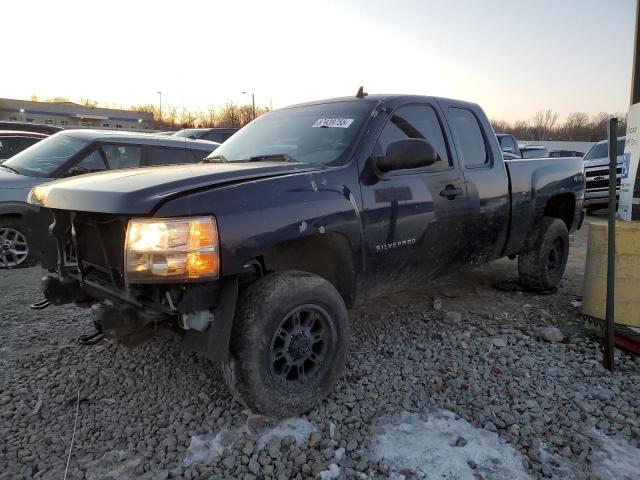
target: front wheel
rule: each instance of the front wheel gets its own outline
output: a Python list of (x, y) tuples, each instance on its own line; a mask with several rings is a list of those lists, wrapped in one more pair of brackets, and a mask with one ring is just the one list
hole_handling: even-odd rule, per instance
[(561, 219), (550, 217), (544, 217), (537, 240), (531, 249), (518, 255), (518, 265), (520, 281), (522, 285), (533, 290), (546, 291), (555, 289), (559, 284), (564, 273), (569, 253), (569, 237), (567, 227)]
[(12, 221), (10, 222), (3, 222), (0, 226), (0, 269), (7, 269), (25, 267), (31, 264), (31, 256), (27, 239), (26, 227), (18, 222)]
[(233, 328), (228, 358), (223, 367), (224, 377), (229, 388), (237, 400), (253, 410), (268, 415), (279, 417), (291, 416), (307, 411), (328, 395), (343, 369), (349, 346), (350, 329), (348, 313), (344, 301), (333, 285), (320, 277), (305, 272), (290, 271), (271, 274), (259, 280), (248, 288), (241, 297)]

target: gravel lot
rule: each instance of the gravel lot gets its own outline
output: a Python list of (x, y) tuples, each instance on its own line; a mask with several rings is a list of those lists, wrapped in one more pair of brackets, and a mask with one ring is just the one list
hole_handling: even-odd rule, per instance
[[(39, 299), (39, 268), (0, 273), (0, 286), (3, 296), (0, 319), (0, 478), (63, 478), (77, 413), (77, 422), (67, 478), (349, 478), (640, 478), (640, 362), (618, 353), (616, 371), (612, 376), (601, 368), (598, 341), (585, 330), (574, 302), (580, 299), (586, 240), (586, 228), (572, 238), (573, 250), (564, 284), (555, 295), (508, 293), (491, 288), (493, 283), (516, 276), (517, 263), (505, 260), (444, 279), (425, 288), (382, 299), (352, 311), (352, 346), (345, 377), (339, 381), (333, 394), (305, 417), (279, 421), (248, 413), (229, 396), (217, 366), (184, 350), (172, 340), (154, 340), (132, 351), (103, 342), (93, 347), (77, 345), (75, 338), (91, 331), (88, 311), (69, 306), (31, 312), (28, 305)], [(565, 341), (553, 341), (550, 325), (560, 328)], [(434, 309), (434, 297), (440, 300), (441, 309)]]

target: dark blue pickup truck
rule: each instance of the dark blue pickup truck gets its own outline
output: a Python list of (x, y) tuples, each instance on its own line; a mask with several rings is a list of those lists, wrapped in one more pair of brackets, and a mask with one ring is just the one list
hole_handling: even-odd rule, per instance
[(359, 96), (321, 101), (288, 107), (262, 116), (238, 132), (200, 164), (97, 173), (53, 182), (33, 189), (29, 201), (52, 209), (55, 219), (49, 230), (58, 241), (56, 271), (43, 279), (44, 294), (53, 304), (92, 304), (95, 324), (105, 334), (125, 342), (165, 328), (194, 350), (222, 363), (229, 388), (243, 404), (270, 415), (290, 415), (309, 409), (329, 392), (344, 365), (351, 333), (347, 310), (356, 301), (383, 291), (419, 284), (465, 265), (483, 263), (507, 256), (517, 259), (522, 284), (534, 290), (555, 289), (564, 273), (569, 247), (568, 233), (579, 227), (583, 217), (584, 177), (582, 159), (504, 161), (498, 141), (482, 109), (475, 104), (440, 98), (401, 95)]

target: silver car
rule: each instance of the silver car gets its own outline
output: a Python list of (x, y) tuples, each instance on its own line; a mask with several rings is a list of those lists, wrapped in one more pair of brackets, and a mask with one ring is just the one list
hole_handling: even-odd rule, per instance
[[(587, 209), (587, 213), (592, 213), (597, 210), (608, 207), (609, 162), (608, 155), (608, 142), (604, 140), (593, 145), (583, 158), (584, 162), (586, 181), (585, 200), (584, 204)], [(616, 197), (618, 199), (621, 174), (624, 157), (625, 137), (618, 137), (617, 142), (617, 178), (616, 182), (617, 188)]]

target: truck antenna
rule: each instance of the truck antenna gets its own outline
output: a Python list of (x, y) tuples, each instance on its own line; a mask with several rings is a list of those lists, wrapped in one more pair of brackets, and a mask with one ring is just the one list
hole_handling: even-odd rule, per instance
[(363, 86), (360, 86), (357, 92), (356, 97), (357, 98), (363, 98), (367, 96), (369, 94), (366, 92), (364, 92), (364, 90)]

